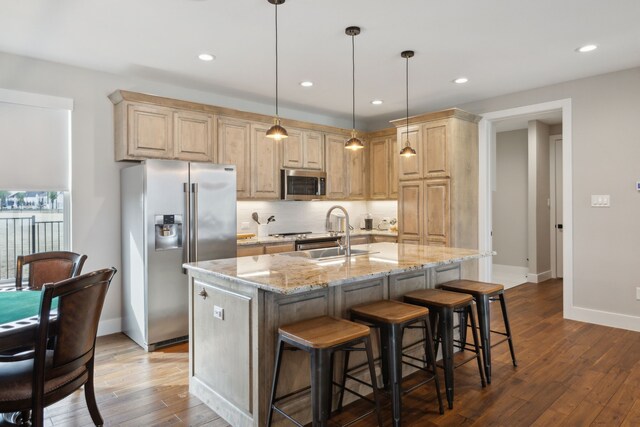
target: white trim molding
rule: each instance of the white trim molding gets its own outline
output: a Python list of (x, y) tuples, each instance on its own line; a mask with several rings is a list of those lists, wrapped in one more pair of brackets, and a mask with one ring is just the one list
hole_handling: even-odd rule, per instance
[[(572, 103), (571, 98), (553, 101), (482, 114), (482, 118), (479, 125), (479, 250), (492, 250), (492, 215), (491, 202), (493, 183), (492, 173), (495, 163), (495, 142), (496, 136), (495, 123), (507, 119), (532, 115), (539, 113), (562, 110), (563, 164), (563, 224), (564, 239), (563, 256), (564, 268), (563, 291), (563, 314), (565, 318), (573, 318), (573, 236), (572, 181)], [(492, 274), (492, 258), (485, 258), (479, 261), (479, 275), (481, 280), (490, 281)]]
[(619, 313), (615, 313), (574, 306), (570, 308), (570, 313), (565, 313), (564, 317), (568, 319), (617, 328), (640, 332), (640, 317), (623, 314)]
[(539, 283), (543, 282), (552, 278), (552, 275), (550, 270), (544, 272), (536, 274), (534, 273), (528, 273), (527, 276), (527, 281), (533, 283)]
[(33, 93), (12, 90), (0, 88), (0, 102), (30, 106), (35, 107), (62, 110), (67, 110), (72, 111), (74, 106), (73, 99)]
[(121, 318), (116, 318), (114, 319), (108, 319), (100, 321), (98, 327), (97, 336), (101, 336), (108, 335), (121, 332), (122, 330), (122, 322)]

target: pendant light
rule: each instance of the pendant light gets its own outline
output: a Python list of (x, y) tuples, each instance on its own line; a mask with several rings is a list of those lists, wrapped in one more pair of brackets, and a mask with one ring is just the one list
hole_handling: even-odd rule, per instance
[(276, 140), (286, 139), (289, 136), (285, 128), (280, 125), (280, 120), (278, 114), (278, 5), (283, 4), (286, 0), (266, 0), (270, 3), (275, 5), (275, 62), (276, 66), (275, 71), (275, 87), (276, 91), (275, 102), (275, 113), (274, 124), (266, 133), (266, 137)]
[(360, 34), (361, 31), (359, 27), (351, 26), (345, 29), (345, 33), (349, 36), (351, 36), (352, 42), (352, 128), (351, 137), (345, 144), (346, 149), (354, 150), (358, 150), (364, 148), (362, 141), (357, 137), (357, 133), (355, 129), (355, 44), (354, 40), (356, 35)]
[(409, 133), (409, 83), (408, 70), (409, 58), (414, 57), (414, 51), (409, 50), (401, 52), (401, 56), (406, 59), (406, 138), (405, 145), (400, 152), (400, 155), (404, 157), (411, 157), (416, 155), (416, 151), (410, 146), (409, 137), (408, 139)]

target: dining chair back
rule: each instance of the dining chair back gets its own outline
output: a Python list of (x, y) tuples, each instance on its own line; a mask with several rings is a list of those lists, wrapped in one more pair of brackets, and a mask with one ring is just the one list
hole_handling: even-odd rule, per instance
[[(94, 424), (100, 426), (104, 423), (96, 402), (94, 388), (94, 360), (95, 346), (98, 324), (107, 291), (116, 269), (110, 268), (97, 271), (58, 282), (45, 284), (42, 291), (40, 312), (35, 337), (35, 347), (33, 359), (4, 363), (0, 363), (0, 383), (7, 386), (0, 388), (0, 412), (25, 411), (31, 410), (31, 422), (33, 426), (39, 427), (44, 424), (44, 408), (62, 399), (84, 385), (85, 399)], [(58, 298), (57, 316), (52, 320), (50, 317), (53, 298)], [(47, 345), (52, 339), (53, 345)]]
[(24, 267), (28, 266), (29, 270), (27, 288), (40, 290), (43, 284), (48, 283), (58, 282), (62, 280), (80, 275), (87, 256), (65, 251), (52, 251), (17, 256), (15, 288), (20, 290), (23, 286), (24, 274)]

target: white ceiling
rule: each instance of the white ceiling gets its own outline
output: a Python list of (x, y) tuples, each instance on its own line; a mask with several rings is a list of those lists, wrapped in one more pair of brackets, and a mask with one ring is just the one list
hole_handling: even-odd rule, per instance
[[(398, 1), (360, 0), (288, 0), (279, 9), (281, 106), (349, 118), (351, 111), (351, 39), (343, 31), (349, 25), (362, 26), (362, 33), (356, 37), (356, 115), (368, 121), (405, 116), (404, 60), (400, 56), (401, 50), (414, 49), (417, 55), (410, 62), (410, 114), (459, 105), (471, 101), (588, 76), (640, 66), (640, 0), (481, 0), (404, 0)], [(148, 78), (187, 87), (269, 103), (274, 97), (274, 6), (262, 0), (3, 0), (0, 16), (0, 51), (105, 71)], [(600, 49), (588, 54), (578, 54), (573, 49), (588, 43), (598, 44)], [(200, 52), (210, 52), (218, 58), (209, 64), (196, 59)], [(450, 82), (461, 75), (471, 79), (466, 85), (456, 85)], [(316, 85), (308, 90), (299, 86), (299, 82), (309, 79)], [(380, 107), (369, 104), (375, 97), (385, 101)]]

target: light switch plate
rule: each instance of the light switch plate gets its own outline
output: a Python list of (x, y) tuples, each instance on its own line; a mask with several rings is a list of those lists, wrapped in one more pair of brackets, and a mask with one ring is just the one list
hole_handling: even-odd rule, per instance
[(591, 195), (591, 206), (594, 207), (610, 207), (610, 195)]
[(218, 306), (214, 306), (214, 314), (213, 312), (214, 318), (216, 318), (222, 320), (224, 320), (224, 310), (223, 308)]

